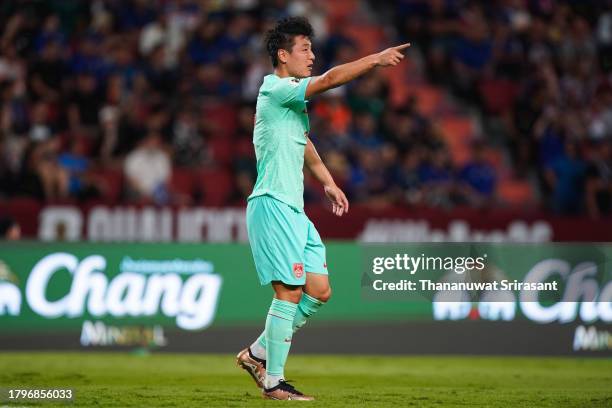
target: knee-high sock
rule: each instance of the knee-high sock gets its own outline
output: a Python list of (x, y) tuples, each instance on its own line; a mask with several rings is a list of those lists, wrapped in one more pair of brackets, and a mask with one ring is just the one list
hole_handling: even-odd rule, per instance
[[(293, 321), (292, 328), (294, 333), (306, 324), (307, 320), (319, 310), (325, 303), (303, 292), (300, 302), (297, 306), (297, 310)], [(255, 357), (262, 359), (266, 359), (266, 353), (267, 345), (264, 331), (251, 346), (251, 351)]]
[[(272, 303), (267, 316), (264, 334), (267, 346), (266, 351), (266, 364), (267, 374), (278, 382), (278, 379), (283, 378), (285, 365), (291, 344), (291, 340), (293, 333), (292, 327), (297, 308), (296, 304), (290, 302), (277, 299), (273, 299)], [(266, 378), (266, 387), (271, 387)]]

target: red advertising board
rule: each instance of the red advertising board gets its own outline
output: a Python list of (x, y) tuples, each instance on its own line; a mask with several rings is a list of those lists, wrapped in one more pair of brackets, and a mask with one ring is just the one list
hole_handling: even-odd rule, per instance
[[(433, 241), (518, 242), (576, 241), (605, 242), (612, 241), (612, 218), (596, 220), (580, 217), (560, 217), (540, 212), (520, 212), (509, 210), (490, 211), (473, 209), (457, 209), (450, 211), (396, 207), (374, 208), (356, 205), (351, 207), (350, 212), (341, 218), (335, 217), (327, 207), (318, 206), (307, 206), (306, 211), (315, 224), (324, 239), (358, 240), (365, 242), (429, 242)], [(43, 205), (31, 200), (12, 200), (0, 203), (0, 214), (12, 216), (21, 224), (25, 237), (50, 241), (62, 239), (73, 241), (89, 240), (96, 241), (150, 241), (217, 242), (246, 241), (245, 212), (241, 207), (212, 208), (206, 207), (150, 207), (101, 205)]]

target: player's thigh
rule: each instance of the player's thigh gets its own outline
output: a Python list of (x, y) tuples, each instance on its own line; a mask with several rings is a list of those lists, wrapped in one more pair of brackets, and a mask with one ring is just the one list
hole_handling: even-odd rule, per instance
[(247, 229), (252, 252), (258, 276), (261, 284), (266, 285), (273, 281), (279, 281), (289, 285), (301, 286), (305, 284), (304, 261), (304, 250), (307, 232), (306, 228), (300, 224), (300, 219), (290, 207), (283, 203), (270, 197), (263, 196), (250, 199), (247, 210)]
[(326, 249), (316, 228), (312, 222), (304, 215), (307, 221), (308, 230), (306, 243), (304, 251), (305, 267), (306, 272), (317, 274), (327, 275), (328, 273), (326, 257)]
[(305, 264), (307, 273), (304, 291), (311, 296), (323, 301), (327, 301), (331, 295), (331, 289), (329, 281), (326, 257), (326, 249), (317, 230), (312, 222), (308, 219), (308, 236), (304, 253)]

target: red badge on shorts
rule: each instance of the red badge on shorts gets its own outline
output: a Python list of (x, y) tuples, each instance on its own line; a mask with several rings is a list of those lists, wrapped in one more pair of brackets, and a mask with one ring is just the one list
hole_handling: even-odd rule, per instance
[(294, 275), (296, 278), (300, 278), (303, 276), (304, 272), (304, 268), (303, 263), (294, 263), (293, 266), (293, 271)]

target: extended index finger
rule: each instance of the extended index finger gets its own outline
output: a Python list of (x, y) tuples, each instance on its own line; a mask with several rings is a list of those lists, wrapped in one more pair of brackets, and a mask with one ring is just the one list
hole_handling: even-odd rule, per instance
[(396, 50), (401, 51), (411, 46), (411, 43), (407, 43), (394, 47), (392, 47)]

